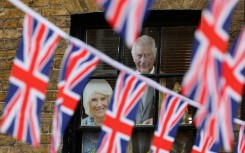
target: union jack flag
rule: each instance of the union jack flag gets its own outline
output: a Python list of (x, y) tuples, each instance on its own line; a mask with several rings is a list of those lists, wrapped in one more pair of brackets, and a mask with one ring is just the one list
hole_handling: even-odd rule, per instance
[(219, 150), (219, 144), (217, 144), (215, 143), (215, 139), (211, 137), (211, 136), (204, 132), (206, 131), (202, 130), (197, 134), (197, 135), (195, 143), (192, 149), (192, 152), (190, 153), (217, 153)]
[(239, 137), (237, 147), (236, 145), (235, 153), (244, 153), (245, 151), (245, 126), (243, 125), (241, 125), (239, 133)]
[(218, 90), (219, 95), (216, 102), (211, 104), (210, 115), (209, 113), (206, 122), (205, 120), (205, 125), (201, 126), (201, 129), (208, 129), (210, 136), (214, 137), (219, 145), (223, 145), (225, 149), (230, 151), (231, 149), (234, 137), (233, 134), (233, 120), (236, 115), (238, 107), (240, 103), (243, 89), (245, 80), (245, 46), (243, 43), (245, 40), (245, 29), (243, 29), (238, 40), (233, 46), (230, 52), (229, 52), (224, 56), (224, 60), (221, 64), (221, 84)]
[(105, 117), (102, 127), (102, 131), (100, 136), (98, 145), (97, 150), (98, 153), (105, 153), (109, 152), (118, 153), (125, 153), (127, 146), (129, 140), (132, 133), (139, 101), (144, 92), (146, 85), (145, 83), (137, 79), (137, 78), (122, 71), (121, 72), (117, 80), (117, 81), (114, 93), (107, 111)]
[(21, 141), (29, 143), (36, 147), (39, 145), (40, 139), (40, 116), (42, 104), (44, 99), (48, 81), (49, 81), (49, 74), (50, 68), (52, 61), (53, 54), (58, 44), (60, 36), (55, 33), (51, 30), (43, 23), (29, 15), (26, 15), (24, 20), (23, 29), (23, 35), (15, 58), (13, 64), (11, 74), (9, 80), (9, 88), (4, 107), (2, 119), (1, 124), (1, 132), (6, 133)]
[(234, 137), (233, 132), (233, 124), (234, 126), (233, 120), (236, 115), (238, 107), (241, 101), (242, 93), (245, 81), (245, 46), (243, 42), (245, 41), (245, 27), (241, 33), (239, 38), (228, 53), (224, 55), (224, 59), (220, 62), (221, 74), (220, 78), (221, 82), (219, 88), (214, 88), (216, 92), (213, 97), (217, 98), (210, 106), (209, 113), (203, 125), (201, 125), (201, 129), (205, 130), (210, 136), (214, 138), (217, 144), (223, 145), (225, 150), (229, 151), (231, 150)]
[(202, 13), (201, 23), (195, 33), (194, 46), (192, 54), (192, 63), (189, 69), (184, 78), (183, 83), (183, 94), (196, 101), (200, 103), (201, 107), (198, 111), (195, 118), (195, 122), (197, 126), (200, 126), (204, 120), (204, 118), (208, 112), (210, 101), (213, 100), (210, 96), (213, 94), (213, 86), (219, 86), (220, 71), (218, 70), (221, 69), (217, 66), (215, 58), (222, 58), (226, 51), (228, 44), (228, 39), (229, 37), (228, 30), (231, 19), (231, 15), (238, 0), (213, 0), (209, 6)]
[[(201, 104), (201, 108), (198, 110), (194, 120), (194, 122), (200, 129), (204, 128), (205, 132), (210, 135), (215, 139), (219, 139), (220, 136), (224, 136), (223, 141), (231, 140), (232, 133), (229, 128), (222, 128), (221, 125), (225, 124), (228, 125), (226, 122), (221, 123), (215, 114), (219, 109), (220, 113), (227, 114), (229, 113), (222, 111), (228, 111), (228, 106), (227, 101), (220, 105), (219, 101), (222, 96), (220, 91), (221, 91), (223, 85), (223, 81), (222, 77), (223, 73), (223, 62), (226, 52), (228, 44), (228, 40), (229, 36), (228, 31), (231, 19), (232, 13), (236, 4), (237, 4), (238, 0), (215, 0), (211, 2), (208, 8), (203, 11), (202, 16), (201, 23), (195, 33), (194, 49), (193, 50), (192, 65), (187, 73), (184, 78), (183, 85), (183, 94), (193, 99)], [(220, 129), (218, 128), (218, 124), (220, 124)], [(229, 150), (227, 147), (224, 149)], [(215, 128), (207, 127), (211, 126)], [(224, 131), (226, 131), (226, 137)], [(227, 146), (231, 145), (224, 145)]]
[(166, 96), (162, 105), (162, 107), (158, 122), (158, 125), (156, 131), (155, 131), (151, 147), (151, 151), (154, 153), (166, 152), (170, 152), (175, 137), (178, 129), (178, 126), (183, 116), (188, 105), (188, 104), (176, 97), (168, 94), (166, 94)]
[(62, 64), (60, 76), (60, 80), (58, 86), (58, 94), (55, 107), (53, 121), (53, 126), (50, 151), (51, 153), (57, 152), (60, 144), (60, 141), (67, 126), (74, 112), (81, 97), (81, 93), (83, 90), (88, 80), (90, 75), (97, 65), (99, 61), (98, 57), (93, 55), (85, 48), (80, 47), (72, 43), (71, 42), (66, 51), (66, 53), (63, 59)]
[(153, 0), (96, 0), (97, 4), (104, 10), (106, 19), (110, 25), (125, 41), (128, 47), (131, 47), (132, 45), (139, 35), (141, 31), (142, 26), (144, 19), (147, 15), (148, 13), (148, 9), (152, 6), (153, 2)]
[(219, 95), (217, 101), (214, 103), (212, 103), (212, 108), (208, 118), (206, 122), (207, 126), (204, 128), (208, 129), (211, 128), (210, 132), (211, 136), (213, 136), (217, 139), (219, 143), (223, 144), (224, 148), (229, 151), (231, 150), (234, 137), (233, 134), (233, 124), (234, 126), (233, 120), (236, 116), (238, 107), (241, 102), (243, 89), (245, 81), (245, 47), (244, 43), (245, 39), (245, 27), (241, 32), (240, 36), (229, 52), (225, 55), (222, 63), (221, 70), (221, 82), (220, 87), (218, 90)]

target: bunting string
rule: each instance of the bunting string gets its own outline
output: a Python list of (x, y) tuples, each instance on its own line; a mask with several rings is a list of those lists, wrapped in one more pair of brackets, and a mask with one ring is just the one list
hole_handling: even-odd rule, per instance
[[(117, 69), (121, 71), (124, 71), (129, 74), (134, 76), (143, 81), (149, 86), (150, 86), (164, 93), (170, 94), (179, 98), (183, 100), (192, 106), (198, 108), (198, 109), (201, 107), (199, 103), (190, 99), (171, 90), (163, 86), (156, 82), (151, 79), (139, 74), (138, 74), (132, 69), (124, 65), (119, 62), (114, 60), (100, 51), (93, 47), (76, 38), (69, 35), (42, 16), (36, 12), (20, 1), (18, 0), (7, 0), (10, 2), (15, 6), (20, 9), (24, 12), (28, 14), (30, 14), (37, 19), (45, 24), (51, 29), (61, 36), (63, 38), (68, 40), (72, 42), (78, 46), (87, 48), (92, 53), (97, 56), (104, 62)], [(235, 118), (233, 122), (237, 124), (244, 125), (245, 127), (245, 121)]]

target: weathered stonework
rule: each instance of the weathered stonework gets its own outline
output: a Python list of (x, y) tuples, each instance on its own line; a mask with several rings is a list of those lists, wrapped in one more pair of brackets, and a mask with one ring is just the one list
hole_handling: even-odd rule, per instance
[[(12, 64), (21, 35), (24, 13), (6, 0), (0, 0), (0, 114), (2, 117), (2, 112), (8, 88), (8, 81)], [(41, 143), (39, 148), (32, 148), (31, 146), (18, 141), (9, 136), (5, 136), (4, 134), (0, 134), (0, 152), (9, 153), (26, 153), (30, 152), (39, 153), (44, 153), (48, 152), (50, 144), (50, 137), (54, 104), (56, 98), (57, 82), (60, 64), (67, 45), (67, 40), (62, 39), (54, 57), (54, 63), (51, 72), (51, 76), (49, 84), (48, 83), (47, 98), (42, 108), (41, 121)], [(69, 33), (70, 27), (70, 19), (71, 15), (76, 14), (88, 13), (101, 11), (100, 7), (96, 7), (95, 0), (21, 0), (26, 4), (63, 30), (67, 33)], [(155, 0), (152, 10), (202, 10), (207, 4), (207, 0)], [(244, 23), (244, 0), (240, 0), (234, 15), (230, 31), (232, 40), (234, 40)]]

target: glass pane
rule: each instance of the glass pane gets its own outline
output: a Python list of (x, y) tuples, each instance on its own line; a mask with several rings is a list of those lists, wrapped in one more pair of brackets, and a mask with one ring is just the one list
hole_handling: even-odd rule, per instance
[(96, 132), (95, 131), (91, 132), (83, 132), (82, 137), (82, 153), (96, 153), (96, 149), (98, 141), (100, 134), (100, 132)]
[(81, 126), (100, 126), (103, 122), (104, 117), (109, 104), (109, 102), (113, 93), (114, 88), (115, 84), (115, 79), (92, 79), (90, 80), (89, 80), (83, 91), (82, 98), (82, 103), (81, 108), (82, 106)]
[(182, 119), (181, 124), (193, 124), (193, 118), (196, 110), (197, 109), (191, 106), (188, 106), (188, 107)]
[(195, 136), (195, 132), (192, 130), (178, 130), (178, 132), (175, 139), (174, 143), (171, 149), (171, 153), (190, 153), (193, 146)]
[[(178, 93), (180, 93), (181, 89), (181, 79), (183, 78), (174, 77), (172, 78), (164, 78), (160, 79), (160, 84), (168, 88), (169, 89)], [(159, 102), (160, 106), (164, 98), (164, 93), (160, 92), (159, 97), (159, 101), (160, 103)]]
[[(182, 78), (180, 77), (175, 77), (171, 78), (164, 78), (160, 79), (160, 84), (177, 93), (180, 93), (181, 91), (181, 86)], [(195, 109), (193, 107), (189, 106), (185, 113), (181, 122), (181, 124), (192, 124), (193, 116), (195, 112)], [(161, 106), (163, 102), (165, 93), (160, 92), (159, 94), (159, 98), (158, 113), (159, 114), (161, 110)]]
[[(123, 61), (124, 64), (129, 67), (135, 70), (136, 68), (135, 64), (133, 60), (131, 52), (131, 48), (129, 48), (124, 45)], [(157, 48), (158, 44), (158, 35), (159, 33), (157, 28), (144, 28), (142, 31), (141, 36), (143, 35), (147, 35), (152, 37), (155, 41), (156, 45)], [(156, 66), (156, 61), (155, 64)]]
[[(86, 43), (94, 47), (107, 55), (113, 59), (117, 61), (118, 59), (119, 40), (119, 37), (110, 29), (90, 29), (86, 31)], [(94, 70), (93, 75), (104, 75), (117, 74), (117, 70), (114, 68), (103, 62), (100, 62), (97, 67), (95, 71)]]
[(150, 152), (150, 149), (151, 141), (153, 137), (153, 131), (145, 131), (139, 130), (141, 131), (134, 131), (134, 133), (133, 133), (130, 141), (129, 142), (127, 150), (127, 153), (146, 153)]
[(184, 73), (188, 70), (190, 63), (192, 49), (193, 43), (193, 39), (195, 28), (196, 27), (165, 27), (163, 28), (162, 29), (162, 38), (161, 59), (161, 64), (160, 62), (161, 68), (161, 72), (166, 73)]

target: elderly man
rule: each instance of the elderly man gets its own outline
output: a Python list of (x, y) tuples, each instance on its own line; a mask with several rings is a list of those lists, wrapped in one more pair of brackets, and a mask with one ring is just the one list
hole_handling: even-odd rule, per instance
[(134, 62), (136, 66), (137, 72), (141, 74), (153, 74), (154, 72), (154, 64), (156, 56), (156, 51), (155, 42), (153, 38), (149, 36), (144, 35), (144, 36), (139, 37), (134, 44), (131, 51)]
[[(134, 44), (131, 51), (134, 63), (135, 63), (136, 67), (136, 72), (140, 74), (154, 74), (155, 70), (154, 65), (156, 57), (156, 51), (155, 42), (153, 38), (149, 36), (144, 35), (144, 36), (139, 37)], [(154, 111), (154, 106), (153, 102), (154, 98), (154, 89), (148, 86), (145, 91), (139, 106), (138, 111), (136, 117), (136, 124), (139, 125), (152, 125), (153, 123)], [(142, 153), (148, 152), (150, 148), (150, 142), (152, 135), (152, 133), (147, 133), (135, 132), (133, 135), (133, 152)]]
[[(156, 51), (155, 42), (153, 38), (149, 36), (144, 35), (144, 36), (139, 37), (134, 44), (131, 51), (134, 63), (135, 63), (137, 71), (137, 73), (142, 74), (154, 74), (155, 72), (154, 64), (156, 57)], [(142, 125), (149, 124), (153, 124), (153, 106), (152, 104), (154, 92), (153, 88), (149, 87), (148, 86), (142, 98), (136, 118), (136, 124), (144, 124)]]

